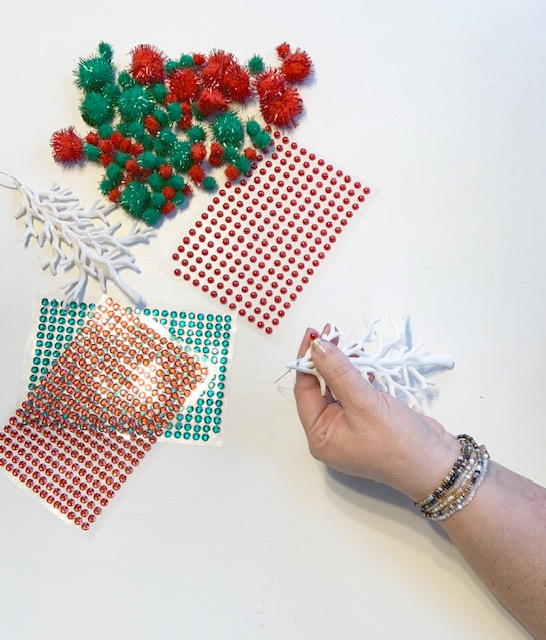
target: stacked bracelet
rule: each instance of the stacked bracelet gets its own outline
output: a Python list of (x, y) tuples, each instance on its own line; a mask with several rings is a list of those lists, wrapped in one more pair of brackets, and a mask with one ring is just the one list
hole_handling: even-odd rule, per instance
[(465, 507), (474, 497), (477, 490), (483, 481), (488, 470), (489, 453), (484, 446), (478, 446), (474, 439), (468, 435), (463, 434), (456, 437), (461, 444), (461, 452), (450, 472), (435, 491), (422, 501), (414, 503), (425, 517), (437, 521), (444, 520)]

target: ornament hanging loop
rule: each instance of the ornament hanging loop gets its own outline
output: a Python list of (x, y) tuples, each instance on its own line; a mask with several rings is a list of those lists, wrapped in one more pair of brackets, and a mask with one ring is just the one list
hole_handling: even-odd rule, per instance
[(14, 189), (18, 190), (22, 185), (19, 180), (10, 174), (0, 171), (0, 185), (7, 188)]

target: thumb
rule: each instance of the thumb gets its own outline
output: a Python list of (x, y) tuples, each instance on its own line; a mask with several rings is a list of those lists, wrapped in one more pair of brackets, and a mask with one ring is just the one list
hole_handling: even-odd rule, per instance
[(373, 393), (373, 388), (362, 376), (346, 355), (335, 345), (327, 340), (316, 338), (311, 345), (312, 358), (317, 370), (324, 379), (327, 385), (345, 409), (352, 408), (357, 402), (361, 407)]

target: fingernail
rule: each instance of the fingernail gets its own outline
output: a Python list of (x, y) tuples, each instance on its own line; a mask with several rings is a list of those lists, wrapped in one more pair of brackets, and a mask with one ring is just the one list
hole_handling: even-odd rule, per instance
[(316, 349), (317, 349), (323, 353), (327, 353), (327, 346), (325, 345), (329, 345), (331, 344), (327, 341), (319, 337), (316, 337), (312, 342), (312, 347)]

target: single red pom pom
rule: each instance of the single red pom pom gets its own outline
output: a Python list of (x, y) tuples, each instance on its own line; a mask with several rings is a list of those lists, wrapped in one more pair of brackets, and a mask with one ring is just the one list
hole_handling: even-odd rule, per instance
[(214, 86), (221, 83), (232, 65), (236, 64), (235, 60), (232, 54), (226, 53), (223, 51), (216, 51), (211, 53), (202, 72), (203, 80), (206, 86)]
[(190, 101), (196, 96), (198, 88), (198, 76), (192, 69), (186, 68), (176, 68), (167, 79), (167, 83), (171, 92), (172, 92), (178, 101), (183, 102)]
[(121, 194), (121, 190), (117, 187), (116, 187), (109, 191), (108, 195), (108, 199), (116, 204)]
[(123, 138), (122, 134), (118, 131), (114, 131), (110, 137), (110, 140), (114, 146), (115, 147), (119, 147), (120, 144), (123, 139)]
[(204, 143), (197, 143), (192, 145), (190, 149), (190, 153), (194, 162), (198, 164), (205, 160), (207, 152)]
[(222, 145), (215, 141), (210, 144), (209, 163), (213, 166), (218, 167), (223, 163), (223, 159), (224, 149)]
[(311, 72), (312, 66), (311, 60), (307, 53), (298, 49), (297, 51), (288, 55), (283, 61), (281, 69), (287, 80), (292, 83), (296, 83), (301, 82), (308, 78)]
[(159, 123), (155, 117), (151, 115), (147, 115), (144, 119), (144, 125), (151, 135), (155, 137), (158, 133), (160, 131), (161, 127)]
[(195, 164), (190, 168), (188, 172), (191, 178), (197, 185), (201, 184), (205, 177), (205, 173), (203, 169), (199, 165)]
[(125, 168), (128, 174), (133, 175), (137, 174), (139, 172), (140, 168), (135, 158), (130, 158), (125, 164)]
[(160, 176), (163, 180), (168, 180), (172, 175), (172, 169), (170, 165), (166, 164), (161, 164), (158, 170), (158, 172)]
[(88, 143), (93, 145), (98, 146), (99, 138), (99, 137), (97, 133), (98, 132), (92, 131), (86, 135), (85, 139)]
[(192, 55), (194, 63), (197, 66), (202, 66), (206, 63), (207, 59), (205, 55), (200, 53), (195, 53)]
[(138, 45), (132, 52), (132, 59), (130, 68), (130, 72), (134, 79), (140, 84), (147, 85), (162, 82), (165, 76), (165, 55), (152, 45)]
[(287, 84), (285, 76), (277, 71), (273, 70), (259, 75), (256, 81), (256, 90), (260, 99), (262, 99), (269, 95), (279, 95), (287, 89)]
[(268, 94), (260, 98), (260, 110), (267, 124), (273, 124), (280, 127), (292, 125), (296, 125), (295, 118), (303, 112), (303, 102), (297, 89), (290, 87), (286, 87), (280, 94)]
[(170, 213), (175, 209), (175, 204), (171, 201), (167, 201), (161, 208), (160, 210), (161, 214), (166, 215)]
[(250, 79), (248, 74), (239, 64), (235, 63), (231, 65), (220, 84), (222, 91), (232, 100), (236, 102), (242, 103), (250, 96), (251, 92)]
[(110, 154), (106, 153), (101, 153), (99, 160), (100, 160), (100, 164), (105, 167), (106, 167), (113, 162), (113, 158)]
[[(144, 151), (144, 147), (139, 143), (130, 143), (130, 141), (129, 141), (128, 150), (125, 151), (136, 156), (140, 155)], [(120, 143), (120, 147), (121, 149), (121, 145)]]
[(285, 42), (277, 46), (276, 49), (278, 56), (282, 59), (286, 58), (290, 53), (291, 49), (289, 44)]
[(100, 150), (104, 153), (108, 154), (112, 154), (114, 150), (114, 146), (110, 139), (102, 139), (104, 140), (99, 140), (98, 146)]
[(224, 173), (229, 180), (234, 180), (240, 175), (240, 171), (239, 170), (236, 166), (232, 165), (228, 165), (226, 168)]
[(165, 104), (170, 104), (177, 101), (176, 97), (173, 93), (169, 92), (168, 92), (165, 97)]
[(165, 186), (162, 190), (162, 195), (168, 200), (172, 198), (175, 194), (176, 193), (173, 187), (169, 186)]
[(255, 149), (251, 147), (248, 147), (244, 149), (244, 154), (247, 159), (252, 161), (256, 159), (257, 158), (257, 154)]
[(125, 138), (120, 141), (119, 145), (118, 145), (120, 150), (126, 153), (131, 153), (132, 151), (133, 144), (130, 139), (126, 138)]
[(191, 186), (188, 184), (186, 184), (186, 185), (182, 191), (182, 192), (186, 197), (190, 197), (191, 196), (193, 192)]
[(203, 90), (198, 99), (198, 109), (201, 115), (206, 117), (214, 113), (226, 111), (228, 104), (226, 99), (219, 90), (209, 87)]
[(50, 143), (52, 148), (54, 160), (60, 163), (71, 163), (80, 162), (83, 158), (83, 141), (76, 133), (74, 127), (70, 127), (53, 132)]

